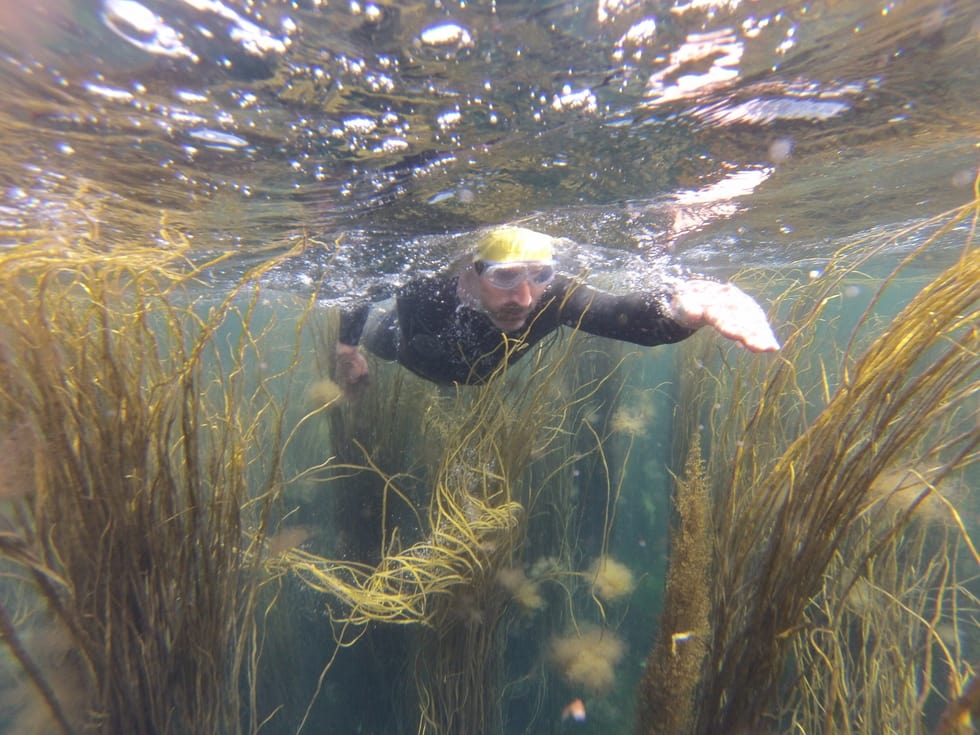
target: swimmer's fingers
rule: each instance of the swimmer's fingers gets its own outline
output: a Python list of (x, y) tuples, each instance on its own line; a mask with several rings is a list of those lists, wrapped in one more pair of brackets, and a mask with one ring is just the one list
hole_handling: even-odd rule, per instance
[(691, 280), (677, 284), (668, 303), (668, 309), (672, 317), (680, 324), (695, 329), (705, 326), (711, 326), (724, 336), (738, 342), (753, 352), (769, 352), (778, 350), (780, 345), (761, 306), (750, 296), (733, 285), (704, 280)]
[(755, 309), (742, 311), (736, 315), (730, 313), (717, 315), (717, 320), (713, 315), (709, 315), (708, 324), (712, 325), (721, 335), (738, 342), (751, 351), (756, 352), (772, 352), (780, 349), (780, 345), (763, 311), (753, 302)]
[(364, 356), (357, 347), (338, 343), (336, 349), (336, 360), (334, 380), (347, 395), (362, 389), (367, 383), (369, 378), (369, 366)]

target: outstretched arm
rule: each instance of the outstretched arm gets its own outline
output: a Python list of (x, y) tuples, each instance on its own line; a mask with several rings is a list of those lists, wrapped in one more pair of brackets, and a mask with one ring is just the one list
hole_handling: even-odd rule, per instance
[(698, 279), (675, 282), (666, 298), (666, 309), (671, 319), (684, 326), (695, 330), (703, 326), (711, 326), (724, 336), (738, 342), (753, 352), (767, 352), (779, 350), (780, 345), (761, 306), (751, 297), (732, 284)]
[(779, 344), (761, 307), (749, 296), (735, 286), (695, 277), (688, 279), (673, 278), (665, 280), (657, 291), (616, 295), (563, 279), (555, 279), (555, 294), (562, 323), (600, 336), (651, 346), (677, 342), (686, 338), (702, 327), (711, 326), (725, 337), (737, 341), (755, 353), (779, 350)]

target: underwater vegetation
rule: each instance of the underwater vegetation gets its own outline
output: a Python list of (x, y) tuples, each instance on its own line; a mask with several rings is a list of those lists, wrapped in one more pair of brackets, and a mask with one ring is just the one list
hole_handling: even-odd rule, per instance
[(255, 325), (258, 271), (245, 278), (234, 292), (207, 304), (197, 304), (186, 292), (201, 272), (183, 258), (182, 240), (161, 232), (173, 249), (138, 251), (118, 258), (89, 241), (74, 243), (39, 242), (35, 250), (0, 253), (0, 442), (5, 448), (0, 475), (0, 635), (5, 645), (3, 711), (13, 733), (232, 733), (250, 730), (261, 719), (248, 693), (258, 659), (254, 641), (264, 545), (280, 483), (277, 450), (283, 417), (273, 378), (248, 378), (242, 367), (257, 361), (270, 325)]
[(497, 573), (496, 578), (498, 583), (511, 594), (513, 600), (526, 612), (532, 612), (541, 609), (547, 604), (540, 591), (540, 586), (536, 581), (529, 579), (521, 567), (503, 567)]
[[(587, 340), (554, 340), (523, 367), (531, 374), (503, 375), (487, 386), (446, 392), (380, 362), (372, 368), (374, 386), (346, 409), (331, 415), (337, 457), (322, 469), (324, 492), (347, 493), (355, 477), (358, 501), (374, 497), (360, 537), (374, 541), (332, 557), (304, 549), (291, 550), (272, 562), (273, 569), (299, 579), (323, 596), (336, 641), (353, 648), (381, 624), (411, 626), (398, 643), (416, 691), (400, 693), (403, 729), (422, 732), (501, 732), (507, 717), (502, 701), (508, 677), (502, 655), (509, 637), (524, 625), (543, 632), (573, 622), (569, 598), (578, 593), (586, 601), (594, 582), (611, 598), (627, 596), (634, 586), (628, 568), (605, 556), (603, 565), (585, 573), (586, 560), (575, 546), (575, 506), (568, 498), (575, 472), (602, 476), (601, 517), (612, 519), (617, 486), (602, 450), (601, 429), (593, 424), (602, 393), (616, 390), (613, 371), (588, 370), (590, 361), (609, 358), (607, 353), (589, 353)], [(591, 653), (592, 672), (583, 658), (555, 657), (543, 642), (538, 643), (541, 661), (554, 663), (570, 681), (604, 691), (614, 683), (613, 666), (623, 655), (623, 645), (612, 631), (602, 627), (601, 606), (585, 602), (597, 619), (592, 633), (572, 632), (572, 647), (589, 653), (595, 639), (604, 641), (603, 654)], [(344, 515), (354, 516), (357, 507), (348, 505)], [(537, 673), (534, 687), (543, 687), (542, 674)], [(394, 394), (404, 405), (392, 410)], [(585, 365), (580, 377), (570, 365)]]
[(592, 590), (598, 597), (607, 602), (611, 602), (630, 595), (636, 587), (632, 572), (629, 567), (608, 555), (601, 555), (591, 564), (587, 574), (592, 580)]
[[(786, 340), (779, 356), (749, 356), (702, 334), (674, 348), (673, 416), (629, 382), (640, 352), (572, 333), (554, 337), (485, 386), (456, 390), (434, 387), (391, 365), (373, 364), (371, 389), (345, 398), (328, 379), (337, 319), (314, 308), (315, 294), (273, 300), (262, 282), (272, 260), (217, 297), (198, 286), (207, 267), (186, 261), (180, 239), (163, 233), (172, 247), (114, 256), (88, 240), (0, 254), (0, 687), (0, 707), (12, 733), (289, 733), (324, 729), (422, 733), (554, 732), (580, 724), (560, 717), (577, 702), (591, 727), (648, 733), (961, 733), (980, 700), (977, 678), (980, 557), (974, 544), (980, 399), (980, 258), (973, 238), (977, 202), (939, 219), (939, 234), (967, 232), (960, 260), (926, 283), (914, 269), (930, 241), (878, 281), (864, 273), (876, 252), (909, 232), (852, 244), (817, 277), (774, 282), (746, 273), (773, 292)], [(668, 561), (661, 597), (650, 593), (653, 553), (618, 540), (632, 451), (643, 443), (655, 418), (672, 440)], [(844, 296), (855, 282), (873, 296), (856, 309)], [(914, 298), (904, 299), (911, 278), (920, 278)], [(660, 620), (638, 635), (635, 620)], [(652, 641), (644, 666), (635, 649)]]
[(709, 615), (711, 606), (714, 541), (709, 488), (702, 457), (699, 435), (695, 433), (692, 437), (685, 462), (683, 476), (675, 478), (673, 497), (675, 516), (670, 533), (669, 562), (665, 584), (664, 604), (656, 640), (646, 660), (643, 677), (638, 691), (637, 718), (643, 733), (689, 733), (698, 706), (695, 699), (707, 653), (707, 642), (711, 630)]
[(625, 644), (621, 638), (611, 631), (590, 626), (568, 635), (554, 638), (550, 641), (548, 656), (552, 663), (568, 683), (581, 688), (589, 694), (601, 694), (613, 687), (617, 680), (616, 666), (624, 656)]
[[(680, 404), (700, 407), (679, 424), (677, 455), (690, 461), (674, 492), (677, 510), (662, 627), (641, 690), (639, 733), (797, 732), (820, 733), (961, 732), (962, 714), (977, 707), (977, 574), (980, 561), (963, 513), (976, 513), (980, 331), (980, 254), (973, 242), (977, 202), (943, 217), (942, 232), (966, 223), (967, 241), (960, 259), (919, 291), (888, 323), (872, 313), (933, 242), (929, 239), (879, 285), (866, 311), (853, 320), (845, 347), (836, 353), (811, 349), (817, 334), (850, 316), (840, 303), (847, 279), (861, 278), (859, 267), (874, 251), (869, 242), (857, 243), (813, 283), (804, 278), (780, 297), (793, 331), (776, 363), (767, 368), (719, 355), (714, 345), (686, 357)], [(710, 549), (704, 543), (701, 520), (688, 524), (693, 477), (710, 530)], [(909, 233), (894, 233), (880, 248)], [(670, 726), (657, 719), (670, 712)]]
[[(927, 243), (890, 276), (874, 283), (875, 295), (862, 314), (849, 314), (841, 306), (848, 280), (866, 278), (859, 269), (885, 243), (855, 243), (816, 279), (803, 275), (788, 289), (782, 284), (777, 306), (790, 333), (783, 352), (773, 361), (737, 354), (703, 336), (677, 348), (673, 517), (662, 621), (639, 684), (634, 725), (641, 732), (871, 732), (886, 726), (903, 732), (930, 732), (946, 706), (962, 700), (974, 671), (977, 606), (972, 581), (979, 561), (959, 508), (970, 501), (969, 474), (976, 471), (978, 257), (973, 246), (889, 320), (875, 309), (928, 247)], [(380, 622), (419, 627), (409, 636), (415, 694), (405, 694), (402, 714), (420, 732), (502, 731), (548, 720), (547, 711), (560, 712), (555, 692), (613, 699), (631, 679), (623, 666), (628, 651), (616, 599), (629, 598), (636, 586), (633, 570), (607, 551), (615, 525), (623, 468), (652, 411), (649, 406), (622, 409), (625, 390), (615, 365), (593, 366), (582, 375), (605, 377), (576, 379), (590, 342), (577, 336), (553, 342), (525, 371), (501, 376), (483, 388), (446, 395), (418, 385), (398, 390), (418, 401), (412, 412), (425, 417), (413, 440), (399, 439), (401, 451), (378, 443), (345, 466), (374, 475), (383, 511), (374, 520), (390, 518), (395, 503), (416, 518), (412, 538), (407, 525), (382, 520), (373, 561), (353, 562), (299, 550), (283, 556), (279, 569), (301, 578), (325, 597), (338, 637), (354, 646), (360, 634)], [(590, 545), (579, 484), (572, 479), (582, 464), (594, 463), (590, 486), (604, 488), (600, 532)], [(363, 435), (406, 437), (413, 431), (393, 430), (383, 404), (369, 407), (382, 431)], [(507, 707), (519, 690), (539, 692), (523, 711)], [(540, 664), (516, 671), (512, 664), (536, 649)], [(843, 348), (831, 332), (846, 321), (848, 332)], [(519, 640), (523, 650), (509, 661), (504, 644)], [(973, 210), (947, 215), (947, 229)], [(622, 711), (612, 722), (627, 727), (632, 714)]]

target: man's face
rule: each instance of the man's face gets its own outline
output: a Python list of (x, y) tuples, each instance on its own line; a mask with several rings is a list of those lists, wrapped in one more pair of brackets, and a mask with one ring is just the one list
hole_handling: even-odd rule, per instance
[(479, 298), (483, 308), (495, 326), (504, 331), (509, 332), (523, 327), (529, 316), (547, 287), (547, 284), (537, 284), (525, 279), (513, 287), (505, 289), (496, 287), (483, 278), (479, 278)]

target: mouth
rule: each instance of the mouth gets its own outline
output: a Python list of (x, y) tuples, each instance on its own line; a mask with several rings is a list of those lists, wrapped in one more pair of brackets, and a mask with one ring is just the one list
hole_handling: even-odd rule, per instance
[(523, 321), (528, 316), (528, 311), (521, 308), (515, 309), (503, 309), (497, 312), (497, 318), (503, 321)]
[(523, 309), (503, 309), (498, 311), (493, 315), (494, 321), (501, 325), (508, 325), (508, 329), (514, 329), (522, 326), (526, 320), (528, 315), (528, 311)]

